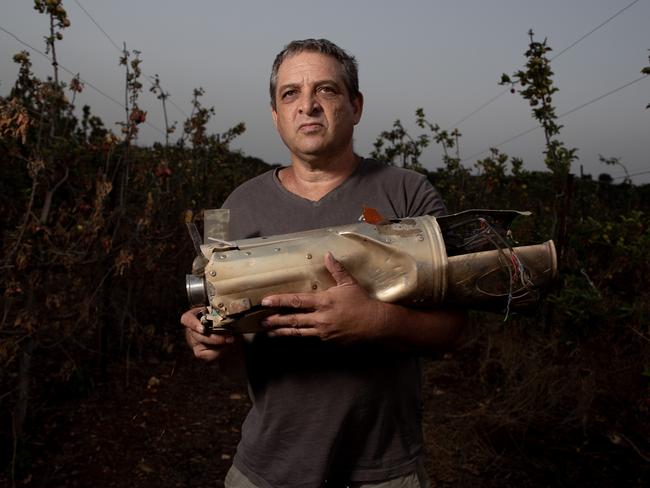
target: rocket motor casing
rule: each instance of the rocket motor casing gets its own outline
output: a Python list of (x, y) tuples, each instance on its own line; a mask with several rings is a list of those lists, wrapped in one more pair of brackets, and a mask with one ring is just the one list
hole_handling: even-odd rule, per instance
[(507, 249), (497, 249), (448, 257), (442, 232), (435, 217), (423, 216), (392, 221), (373, 225), (366, 222), (290, 234), (201, 245), (204, 267), (195, 275), (188, 275), (188, 294), (196, 307), (209, 302), (207, 319), (212, 321), (212, 327), (245, 332), (258, 331), (260, 318), (274, 312), (260, 307), (263, 298), (272, 294), (322, 291), (336, 284), (324, 265), (325, 252), (330, 252), (373, 297), (383, 301), (414, 305), (448, 304), (486, 309), (505, 308), (506, 302), (510, 310), (536, 303), (539, 293), (556, 274), (557, 264), (552, 240), (539, 245)]

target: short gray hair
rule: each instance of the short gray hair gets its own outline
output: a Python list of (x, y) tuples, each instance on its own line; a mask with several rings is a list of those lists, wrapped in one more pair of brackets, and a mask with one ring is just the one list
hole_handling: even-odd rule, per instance
[(331, 57), (337, 60), (340, 64), (343, 70), (345, 84), (349, 94), (350, 100), (354, 101), (360, 95), (358, 77), (358, 65), (356, 59), (334, 43), (326, 39), (313, 39), (309, 39), (292, 41), (277, 55), (274, 61), (270, 78), (270, 89), (271, 105), (274, 110), (276, 109), (276, 95), (278, 71), (281, 64), (289, 57), (296, 55), (305, 51), (312, 52), (317, 52)]

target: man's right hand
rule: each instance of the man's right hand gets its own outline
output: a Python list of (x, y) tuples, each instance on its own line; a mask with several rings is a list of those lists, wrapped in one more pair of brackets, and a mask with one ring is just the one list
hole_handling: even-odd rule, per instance
[(215, 333), (208, 335), (204, 335), (205, 327), (199, 320), (199, 316), (207, 310), (203, 306), (186, 311), (181, 317), (180, 322), (185, 328), (186, 341), (192, 349), (196, 357), (206, 361), (211, 361), (216, 360), (224, 349), (235, 342), (235, 338), (232, 334), (224, 333)]

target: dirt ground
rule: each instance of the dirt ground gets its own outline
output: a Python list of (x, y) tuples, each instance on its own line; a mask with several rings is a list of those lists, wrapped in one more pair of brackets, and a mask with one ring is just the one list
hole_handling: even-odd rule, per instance
[[(32, 416), (28, 457), (20, 460), (24, 468), (16, 480), (16, 486), (35, 487), (220, 487), (232, 460), (240, 434), (239, 429), (249, 405), (244, 382), (224, 379), (217, 367), (194, 359), (189, 352), (179, 350), (169, 360), (132, 363), (128, 371), (122, 367), (111, 372), (112, 381), (95, 387), (89, 394), (53, 401)], [(557, 439), (552, 432), (511, 433), (501, 425), (493, 428), (476, 422), (491, 397), (478, 380), (477, 365), (472, 349), (435, 360), (423, 359), (425, 402), (424, 430), (427, 444), (427, 468), (434, 487), (563, 486), (648, 486), (650, 459), (644, 459), (644, 452), (622, 440), (593, 434)], [(0, 475), (0, 486), (12, 486), (7, 472)]]
[(31, 469), (16, 486), (51, 487), (197, 487), (222, 486), (221, 481), (230, 465), (239, 437), (239, 428), (249, 404), (243, 384), (226, 381), (219, 373), (218, 367), (204, 364), (183, 351), (175, 360), (161, 362), (153, 361), (132, 365), (128, 372), (122, 368), (111, 372), (112, 382), (97, 387), (88, 398), (55, 402), (38, 414), (40, 429), (32, 433), (31, 444), (36, 447), (31, 454)]

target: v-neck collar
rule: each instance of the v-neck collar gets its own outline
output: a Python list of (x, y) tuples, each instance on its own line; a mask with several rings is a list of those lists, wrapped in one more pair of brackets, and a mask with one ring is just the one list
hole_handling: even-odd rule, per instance
[(350, 184), (352, 180), (356, 178), (366, 164), (366, 159), (362, 157), (354, 171), (339, 185), (331, 190), (318, 200), (316, 201), (310, 200), (294, 193), (289, 191), (282, 183), (279, 177), (279, 171), (288, 167), (276, 168), (273, 172), (273, 180), (278, 191), (286, 197), (302, 204), (317, 207), (334, 198)]

